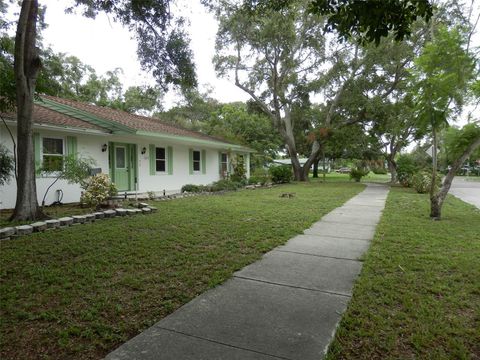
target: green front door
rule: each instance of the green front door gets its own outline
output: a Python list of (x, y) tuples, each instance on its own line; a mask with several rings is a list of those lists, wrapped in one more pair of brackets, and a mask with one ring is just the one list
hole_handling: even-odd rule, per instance
[(133, 144), (115, 143), (111, 143), (111, 150), (110, 154), (111, 158), (111, 163), (110, 161), (112, 179), (119, 191), (127, 191), (134, 190), (135, 186), (136, 166), (135, 152), (136, 146)]
[(123, 145), (116, 144), (114, 150), (114, 172), (115, 182), (118, 190), (121, 191), (130, 190), (129, 175), (129, 170), (130, 166), (129, 161), (129, 146), (122, 144)]

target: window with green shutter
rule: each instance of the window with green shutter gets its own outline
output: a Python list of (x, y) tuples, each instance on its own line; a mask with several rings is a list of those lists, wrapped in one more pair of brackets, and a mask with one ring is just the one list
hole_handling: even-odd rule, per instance
[(201, 152), (197, 150), (193, 150), (192, 157), (193, 164), (192, 162), (193, 169), (193, 172), (200, 172), (201, 168)]
[(64, 157), (65, 153), (64, 144), (64, 138), (42, 137), (42, 169), (46, 172), (55, 172), (63, 170)]
[(156, 146), (150, 143), (149, 148), (150, 171), (150, 175), (163, 174), (173, 175), (173, 149), (171, 146), (167, 147)]

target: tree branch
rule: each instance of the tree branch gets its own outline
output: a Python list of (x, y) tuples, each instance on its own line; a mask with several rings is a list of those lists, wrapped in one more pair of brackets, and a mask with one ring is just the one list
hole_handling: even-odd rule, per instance
[(345, 88), (348, 82), (353, 79), (356, 75), (356, 73), (360, 67), (361, 67), (362, 63), (357, 61), (358, 59), (358, 48), (359, 50), (358, 43), (355, 47), (355, 53), (354, 58), (352, 61), (354, 64), (354, 66), (351, 73), (348, 78), (344, 80), (344, 81), (338, 90), (333, 100), (330, 105), (325, 122), (328, 127), (331, 124), (334, 111), (338, 104)]
[(272, 114), (269, 108), (252, 90), (248, 88), (240, 82), (238, 74), (240, 66), (241, 57), (240, 52), (240, 44), (237, 44), (237, 59), (235, 69), (235, 85), (242, 90), (252, 97), (252, 98), (262, 109), (272, 120), (275, 124), (277, 123), (277, 119), (274, 114)]

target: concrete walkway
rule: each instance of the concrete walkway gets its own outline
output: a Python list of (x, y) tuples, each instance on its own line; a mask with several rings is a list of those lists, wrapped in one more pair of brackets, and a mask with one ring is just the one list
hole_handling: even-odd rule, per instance
[(389, 188), (379, 185), (369, 185), (364, 191), (324, 217), (301, 235), (294, 237), (285, 244), (264, 255), (262, 259), (235, 273), (234, 277), (222, 285), (207, 291), (108, 355), (106, 360), (125, 359), (213, 360), (217, 359), (248, 360), (287, 359), (320, 360), (333, 337), (337, 325), (350, 299), (354, 282), (360, 272), (362, 264), (358, 259), (367, 250), (384, 207)]
[(480, 209), (480, 181), (469, 181), (464, 177), (455, 177), (452, 183), (449, 193), (457, 197), (463, 201), (471, 204), (475, 206)]

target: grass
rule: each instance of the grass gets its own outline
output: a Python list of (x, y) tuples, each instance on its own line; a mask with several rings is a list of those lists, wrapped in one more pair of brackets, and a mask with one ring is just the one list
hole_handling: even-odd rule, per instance
[[(98, 359), (207, 289), (223, 282), (231, 276), (233, 272), (258, 259), (261, 255), (299, 233), (333, 209), (363, 189), (362, 185), (351, 183), (312, 183), (286, 185), (268, 189), (245, 190), (220, 196), (187, 198), (157, 203), (158, 212), (150, 215), (127, 218), (117, 218), (1, 242), (0, 265), (0, 359)], [(295, 192), (295, 198), (279, 198), (280, 193)]]
[[(386, 183), (390, 181), (390, 174), (375, 174), (371, 171), (368, 175), (362, 178), (361, 182), (371, 182)], [(344, 174), (333, 172), (326, 174), (326, 182), (354, 182), (350, 178), (349, 174)], [(318, 181), (323, 181), (323, 174), (319, 173)], [(315, 178), (311, 180), (316, 180)]]
[[(79, 204), (67, 204), (60, 206), (51, 206), (45, 207), (44, 212), (49, 218), (57, 218), (65, 216), (78, 215), (89, 213), (95, 210), (87, 208), (82, 208), (77, 205)], [(2, 227), (13, 226), (32, 223), (30, 221), (22, 221), (10, 222), (9, 219), (13, 211), (9, 209), (5, 210), (0, 210), (0, 228)], [(353, 183), (348, 174), (343, 174), (333, 172), (326, 174), (326, 182), (334, 183), (341, 182), (349, 182)], [(369, 182), (386, 183), (390, 181), (390, 175), (375, 174), (371, 171), (368, 175), (362, 178), (362, 182)], [(311, 178), (311, 182), (319, 181), (319, 182), (323, 181), (323, 177), (320, 173), (318, 179)], [(128, 204), (132, 201), (129, 201), (125, 204)]]
[(429, 219), (429, 195), (420, 195), (404, 188), (392, 188), (388, 198), (385, 210), (372, 244), (366, 255), (362, 272), (355, 285), (352, 299), (339, 327), (326, 359), (480, 359), (480, 210), (450, 196), (444, 205), (443, 220), (436, 222)]

